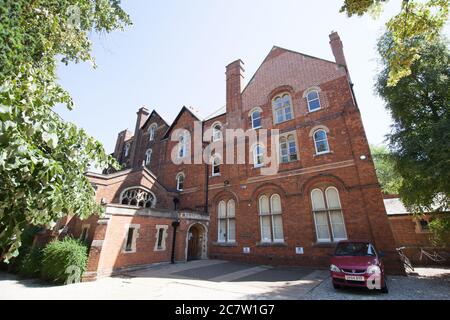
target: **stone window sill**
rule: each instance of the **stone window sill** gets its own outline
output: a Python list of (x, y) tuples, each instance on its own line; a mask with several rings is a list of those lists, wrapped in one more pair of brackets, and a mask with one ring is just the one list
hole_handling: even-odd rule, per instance
[(236, 247), (239, 245), (235, 242), (214, 242), (213, 244), (214, 246), (225, 247)]
[(328, 151), (330, 152), (319, 153), (319, 154), (316, 153), (312, 156), (316, 157), (319, 157), (329, 155), (331, 155), (335, 153), (332, 151)]
[(287, 247), (287, 244), (284, 242), (260, 242), (256, 244), (258, 245), (256, 246), (261, 247)]

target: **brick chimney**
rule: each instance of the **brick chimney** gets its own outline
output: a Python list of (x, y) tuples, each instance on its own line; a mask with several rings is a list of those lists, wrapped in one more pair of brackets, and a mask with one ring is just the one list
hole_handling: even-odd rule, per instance
[(117, 138), (115, 147), (114, 152), (114, 156), (118, 161), (122, 161), (123, 157), (123, 150), (125, 142), (126, 141), (130, 139), (133, 135), (127, 128), (119, 133)]
[[(242, 86), (243, 73), (244, 71), (243, 66), (243, 62), (239, 59), (226, 66), (226, 103), (227, 121), (228, 123), (239, 124), (240, 114), (241, 109), (242, 105), (242, 98), (241, 94)], [(237, 120), (239, 122), (233, 122)]]
[(148, 109), (144, 107), (141, 107), (137, 112), (137, 117), (135, 129), (134, 134), (134, 141), (132, 145), (130, 156), (130, 162), (133, 167), (137, 165), (135, 161), (136, 148), (140, 146), (141, 139), (142, 135), (141, 128), (144, 124), (150, 114)]
[(337, 63), (346, 67), (347, 67), (347, 65), (345, 57), (343, 50), (343, 45), (340, 38), (338, 33), (334, 30), (329, 36), (330, 40), (330, 44), (336, 63)]

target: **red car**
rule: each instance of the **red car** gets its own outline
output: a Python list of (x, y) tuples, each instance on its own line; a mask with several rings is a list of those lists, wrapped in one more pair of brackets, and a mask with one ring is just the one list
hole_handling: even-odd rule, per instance
[(369, 241), (341, 241), (337, 244), (335, 252), (331, 260), (330, 270), (334, 289), (338, 289), (343, 286), (356, 287), (365, 287), (371, 289), (377, 289), (384, 293), (388, 292), (383, 263), (382, 262), (382, 254), (377, 253), (375, 248)]

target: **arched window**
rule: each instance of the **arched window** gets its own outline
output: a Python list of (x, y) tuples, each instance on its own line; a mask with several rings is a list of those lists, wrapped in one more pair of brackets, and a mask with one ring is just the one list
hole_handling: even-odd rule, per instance
[(260, 144), (258, 144), (254, 146), (253, 151), (253, 159), (254, 167), (262, 167), (264, 164), (264, 147)]
[(347, 236), (338, 191), (335, 187), (328, 187), (324, 192), (320, 189), (317, 188), (311, 191), (311, 199), (316, 230), (317, 242), (336, 242), (342, 240), (346, 240)]
[(145, 164), (146, 166), (150, 165), (152, 153), (152, 149), (148, 149), (145, 154)]
[(258, 201), (259, 205), (260, 226), (261, 230), (261, 242), (284, 242), (283, 228), (282, 219), (282, 214), (281, 199), (278, 194), (273, 194), (270, 198), (270, 205), (269, 202), (269, 198), (265, 195), (260, 196)]
[(320, 154), (327, 153), (330, 151), (326, 131), (322, 129), (320, 129), (315, 131), (313, 135), (316, 153), (316, 154)]
[(286, 137), (284, 136), (280, 138), (280, 153), (281, 163), (285, 163), (298, 160), (297, 149), (295, 137), (293, 134), (290, 134)]
[(184, 183), (185, 177), (184, 173), (180, 173), (182, 172), (178, 173), (176, 177), (177, 189), (179, 191), (183, 191), (184, 187)]
[(289, 120), (293, 119), (292, 110), (292, 103), (291, 96), (286, 93), (275, 97), (272, 101), (272, 105), (274, 114), (274, 121), (276, 124), (279, 123)]
[(143, 189), (143, 188), (136, 187), (134, 188), (130, 188), (123, 191), (120, 197), (120, 203), (124, 205), (128, 205), (137, 207), (148, 208), (152, 207), (156, 204), (156, 199), (153, 193), (149, 191)]
[(155, 123), (151, 125), (148, 130), (149, 134), (149, 141), (153, 141), (155, 139), (155, 135), (157, 127), (157, 124)]
[(256, 129), (261, 128), (261, 111), (259, 108), (255, 110), (251, 113), (251, 125), (253, 129)]
[(212, 167), (212, 176), (219, 176), (220, 174), (220, 157), (218, 155), (214, 155), (216, 156), (213, 156), (211, 161)]
[(219, 202), (218, 207), (218, 242), (235, 242), (236, 238), (236, 232), (235, 227), (236, 229), (235, 216), (235, 202), (232, 198), (226, 202), (223, 200)]
[(220, 123), (214, 123), (212, 129), (212, 138), (213, 142), (222, 140), (222, 127)]
[(319, 94), (317, 90), (312, 90), (308, 92), (306, 96), (308, 107), (308, 109), (310, 112), (315, 111), (321, 109), (321, 106)]
[(129, 154), (130, 147), (130, 143), (126, 143), (124, 147), (124, 157), (127, 157)]

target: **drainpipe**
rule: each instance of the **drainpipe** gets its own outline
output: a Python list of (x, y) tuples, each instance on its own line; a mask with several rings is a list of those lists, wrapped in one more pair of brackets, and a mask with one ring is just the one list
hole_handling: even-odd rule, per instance
[(204, 212), (207, 213), (208, 213), (208, 204), (209, 186), (209, 178), (208, 176), (209, 172), (208, 163), (206, 163), (205, 166), (205, 184), (206, 188), (205, 193), (205, 205)]
[(171, 225), (172, 225), (173, 229), (173, 240), (172, 245), (171, 260), (171, 264), (174, 264), (175, 262), (175, 252), (176, 236), (176, 232), (177, 228), (180, 224), (180, 221), (178, 220), (174, 221), (173, 221)]

